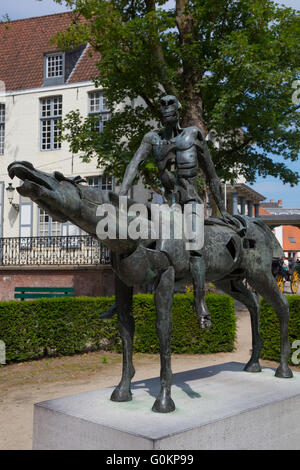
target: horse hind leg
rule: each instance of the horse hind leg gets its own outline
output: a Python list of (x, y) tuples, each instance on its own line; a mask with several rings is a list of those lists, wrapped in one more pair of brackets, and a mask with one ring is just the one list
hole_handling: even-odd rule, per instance
[(262, 341), (259, 329), (259, 320), (260, 306), (255, 294), (248, 290), (241, 280), (228, 280), (216, 283), (216, 286), (223, 290), (235, 299), (244, 304), (249, 311), (251, 320), (252, 344), (252, 354), (250, 359), (244, 368), (245, 371), (250, 372), (261, 372), (261, 367), (259, 363), (259, 360), (262, 347)]
[(249, 281), (258, 293), (269, 303), (276, 313), (279, 320), (280, 326), (281, 355), (280, 364), (275, 373), (275, 377), (286, 378), (290, 378), (294, 376), (291, 370), (288, 366), (288, 360), (290, 352), (290, 345), (288, 335), (289, 307), (287, 298), (283, 295), (281, 293), (278, 288), (270, 269), (270, 272), (264, 272), (264, 273)]

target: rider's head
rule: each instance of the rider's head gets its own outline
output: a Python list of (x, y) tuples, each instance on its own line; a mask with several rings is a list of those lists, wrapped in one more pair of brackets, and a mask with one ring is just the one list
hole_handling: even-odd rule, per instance
[(168, 95), (161, 98), (160, 103), (160, 110), (162, 117), (163, 123), (166, 125), (174, 125), (178, 123), (179, 119), (179, 111), (181, 107), (181, 105), (176, 97), (172, 95)]

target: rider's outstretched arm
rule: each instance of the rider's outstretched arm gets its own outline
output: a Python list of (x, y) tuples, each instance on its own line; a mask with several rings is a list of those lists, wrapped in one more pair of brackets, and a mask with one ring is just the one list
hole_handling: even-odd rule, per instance
[(127, 167), (125, 173), (119, 194), (121, 196), (127, 195), (128, 192), (134, 180), (137, 175), (139, 168), (145, 161), (149, 155), (152, 149), (152, 145), (151, 142), (150, 137), (147, 133), (143, 139), (140, 146), (134, 155)]

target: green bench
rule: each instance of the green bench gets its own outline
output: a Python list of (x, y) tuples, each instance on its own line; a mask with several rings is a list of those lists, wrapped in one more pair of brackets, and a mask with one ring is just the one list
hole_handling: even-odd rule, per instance
[(74, 297), (74, 288), (70, 287), (15, 287), (15, 291), (14, 296), (15, 299), (19, 299), (23, 301), (26, 299), (53, 298), (54, 297)]

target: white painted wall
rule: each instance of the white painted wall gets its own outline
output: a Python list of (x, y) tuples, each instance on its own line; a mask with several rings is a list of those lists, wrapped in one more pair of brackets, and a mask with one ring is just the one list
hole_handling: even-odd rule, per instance
[[(278, 226), (273, 229), (273, 231), (277, 239), (282, 247), (283, 247), (283, 226)], [(284, 256), (288, 257), (292, 256), (293, 257), (296, 262), (298, 258), (299, 260), (300, 258), (300, 253), (299, 251), (291, 252), (285, 251), (284, 254)], [(293, 253), (292, 255), (290, 254)]]
[(284, 227), (281, 226), (279, 226), (274, 228), (274, 233), (281, 246), (283, 247), (283, 232), (282, 228)]

